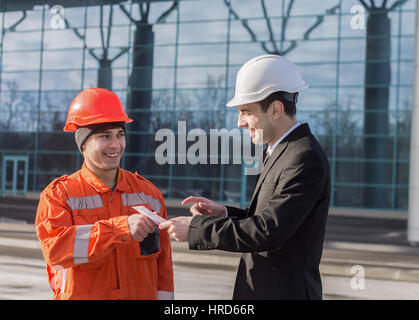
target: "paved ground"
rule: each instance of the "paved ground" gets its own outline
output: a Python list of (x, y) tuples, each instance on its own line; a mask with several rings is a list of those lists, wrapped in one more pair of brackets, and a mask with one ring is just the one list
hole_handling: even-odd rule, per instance
[(387, 219), (355, 216), (330, 216), (329, 214), (326, 231), (326, 240), (367, 243), (370, 244), (376, 243), (377, 244), (408, 245), (407, 234), (407, 223), (406, 219), (394, 218)]
[[(324, 286), (324, 299), (419, 299), (419, 255), (415, 248), (404, 248), (377, 244), (375, 248), (361, 243), (357, 246), (352, 243), (336, 242), (328, 244), (325, 250), (321, 266), (322, 277)], [(51, 299), (51, 294), (47, 281), (44, 263), (32, 225), (0, 223), (0, 299)], [(238, 254), (215, 251), (191, 251), (187, 249), (186, 244), (173, 242), (172, 247), (173, 255), (176, 299), (196, 300), (217, 299), (231, 299), (237, 263), (239, 258)], [(355, 266), (362, 266), (364, 273), (363, 282), (359, 281), (359, 269), (351, 270)]]
[[(407, 224), (405, 217), (388, 215), (384, 218), (371, 217), (369, 213), (362, 216), (330, 215), (327, 223), (325, 247), (321, 267), (325, 299), (419, 299), (419, 247), (409, 244), (406, 236)], [(37, 203), (37, 199), (14, 199), (0, 198), (0, 299), (50, 299), (50, 291), (46, 278), (43, 260), (32, 224)], [(188, 250), (184, 244), (172, 243), (173, 253), (176, 295), (176, 299), (231, 299), (234, 280), (239, 255), (216, 251), (197, 252)], [(174, 206), (168, 209), (170, 217), (188, 213), (187, 209)]]
[[(337, 241), (403, 245), (408, 245), (406, 232), (407, 228), (407, 223), (405, 218), (396, 217), (400, 213), (394, 213), (394, 217), (389, 214), (386, 219), (378, 219), (365, 213), (364, 217), (360, 216), (351, 216), (329, 215), (326, 232), (326, 240)], [(38, 200), (35, 195), (31, 198), (0, 197), (0, 221), (13, 222), (23, 221), (29, 224), (33, 224), (34, 222)], [(169, 218), (180, 215), (189, 215), (188, 208), (179, 206), (175, 200), (167, 204)]]
[[(177, 263), (179, 259), (174, 255), (175, 297), (181, 300), (199, 300), (216, 299), (227, 300), (231, 299), (235, 274), (235, 268), (217, 268), (210, 265), (206, 266), (182, 263)], [(51, 293), (47, 281), (43, 260), (0, 255), (0, 299), (13, 300), (17, 299), (44, 300), (51, 299)], [(414, 282), (365, 279), (364, 287), (355, 290), (351, 288), (352, 277), (332, 276), (323, 275), (324, 299), (395, 299), (399, 300), (410, 299), (419, 299), (419, 282)]]

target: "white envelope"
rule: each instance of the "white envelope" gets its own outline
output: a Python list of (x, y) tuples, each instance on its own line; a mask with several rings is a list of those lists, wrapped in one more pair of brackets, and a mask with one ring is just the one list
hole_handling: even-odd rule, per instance
[(143, 214), (152, 220), (155, 225), (157, 225), (167, 220), (165, 219), (151, 211), (147, 208), (143, 206), (133, 206), (132, 208), (136, 210), (138, 212)]

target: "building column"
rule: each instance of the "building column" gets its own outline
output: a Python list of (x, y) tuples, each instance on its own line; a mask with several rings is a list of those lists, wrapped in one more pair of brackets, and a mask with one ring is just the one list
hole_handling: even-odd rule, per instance
[(419, 0), (417, 0), (416, 9), (415, 49), (414, 72), (413, 101), (411, 123), (411, 134), (410, 157), (409, 191), (408, 218), (408, 241), (412, 243), (419, 243), (419, 109), (418, 111), (419, 105)]

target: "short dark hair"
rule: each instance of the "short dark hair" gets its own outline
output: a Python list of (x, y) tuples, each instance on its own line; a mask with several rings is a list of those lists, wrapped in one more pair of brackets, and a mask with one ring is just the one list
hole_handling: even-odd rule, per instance
[(269, 107), (272, 103), (273, 101), (278, 100), (282, 102), (284, 106), (284, 112), (289, 116), (294, 116), (296, 113), (296, 103), (291, 101), (287, 99), (283, 96), (284, 92), (280, 91), (278, 91), (271, 94), (267, 97), (261, 101), (259, 101), (260, 106), (261, 104), (262, 111), (266, 113)]

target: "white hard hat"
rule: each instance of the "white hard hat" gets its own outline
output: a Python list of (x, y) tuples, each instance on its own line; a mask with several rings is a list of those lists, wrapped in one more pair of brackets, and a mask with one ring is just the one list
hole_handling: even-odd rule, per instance
[(228, 108), (249, 103), (258, 102), (264, 99), (274, 92), (281, 91), (295, 93), (308, 87), (308, 85), (297, 70), (295, 65), (282, 56), (271, 54), (256, 57), (245, 63), (240, 69), (237, 75), (236, 81), (235, 94), (234, 98), (227, 103)]

